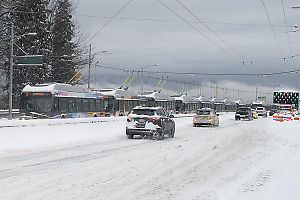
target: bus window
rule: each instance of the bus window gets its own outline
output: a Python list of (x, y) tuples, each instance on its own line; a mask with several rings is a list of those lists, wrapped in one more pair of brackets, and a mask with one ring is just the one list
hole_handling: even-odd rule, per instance
[(89, 110), (89, 103), (87, 99), (83, 99), (83, 110), (84, 112), (88, 112)]
[(96, 111), (95, 99), (89, 99), (90, 109), (90, 111)]
[(73, 98), (68, 98), (69, 102), (68, 100), (68, 112), (72, 112), (70, 113), (76, 112), (75, 102)]
[(99, 112), (103, 111), (102, 107), (103, 109), (103, 100), (97, 99), (96, 102), (96, 110)]
[(76, 104), (75, 102), (76, 106), (77, 113), (78, 112), (83, 112), (83, 104), (81, 99), (77, 99), (75, 100)]
[(66, 113), (67, 111), (67, 99), (65, 98), (60, 98), (59, 101), (59, 109), (61, 113)]
[(23, 109), (30, 112), (46, 113), (50, 113), (53, 109), (53, 100), (51, 96), (34, 96), (30, 97), (23, 97), (21, 106), (22, 105), (21, 109)]

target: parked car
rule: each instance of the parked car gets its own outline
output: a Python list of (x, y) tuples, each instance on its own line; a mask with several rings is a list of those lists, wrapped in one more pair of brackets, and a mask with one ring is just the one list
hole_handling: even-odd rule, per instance
[(253, 119), (258, 119), (258, 113), (254, 110), (256, 109), (251, 109), (252, 113)]
[(129, 139), (132, 139), (136, 134), (142, 137), (151, 138), (155, 138), (161, 140), (165, 139), (165, 134), (172, 138), (174, 137), (175, 129), (175, 123), (173, 119), (167, 114), (166, 110), (160, 107), (147, 107), (139, 106), (134, 108), (127, 118), (126, 130), (126, 134)]
[(258, 113), (258, 117), (259, 116), (267, 117), (267, 112), (265, 108), (263, 107), (258, 107), (257, 106), (256, 111)]
[(202, 108), (197, 110), (195, 115), (193, 119), (193, 126), (195, 127), (203, 125), (215, 127), (215, 126), (219, 126), (219, 119), (218, 117), (219, 115), (215, 113), (215, 111), (209, 108)]
[(251, 109), (252, 108), (245, 107), (241, 107), (243, 108), (239, 108), (236, 112), (235, 116), (235, 120), (239, 120), (244, 119), (253, 120), (253, 115)]

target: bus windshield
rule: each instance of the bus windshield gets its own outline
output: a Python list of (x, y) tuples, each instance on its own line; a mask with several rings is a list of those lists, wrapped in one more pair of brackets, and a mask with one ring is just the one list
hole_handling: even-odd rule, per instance
[(23, 100), (23, 109), (30, 112), (44, 113), (48, 113), (51, 112), (52, 107), (53, 103), (52, 97), (50, 96), (33, 96), (29, 97), (25, 97)]

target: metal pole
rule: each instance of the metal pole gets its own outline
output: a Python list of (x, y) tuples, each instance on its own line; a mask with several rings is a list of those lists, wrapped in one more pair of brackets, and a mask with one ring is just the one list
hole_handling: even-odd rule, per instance
[(140, 75), (141, 81), (141, 96), (143, 93), (143, 68), (141, 68), (141, 77)]
[(258, 87), (256, 87), (256, 102), (258, 99)]
[(12, 115), (13, 101), (13, 97), (12, 90), (13, 84), (12, 86), (13, 82), (13, 49), (14, 33), (14, 25), (12, 22), (11, 27), (11, 35), (10, 52), (10, 69), (9, 86), (9, 112), (8, 119), (11, 120), (12, 120)]
[[(91, 43), (89, 47), (89, 52), (88, 65), (89, 65), (88, 68), (90, 69), (91, 62)], [(88, 89), (90, 89), (90, 76), (91, 70), (90, 70), (88, 72)]]

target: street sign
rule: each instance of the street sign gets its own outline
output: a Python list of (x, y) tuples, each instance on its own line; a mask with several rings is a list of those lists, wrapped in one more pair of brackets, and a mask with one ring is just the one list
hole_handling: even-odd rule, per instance
[(258, 100), (262, 101), (266, 101), (266, 96), (258, 96)]
[(18, 56), (16, 57), (17, 59), (16, 65), (21, 66), (42, 66), (43, 64), (43, 56), (41, 55), (29, 55), (25, 56)]

